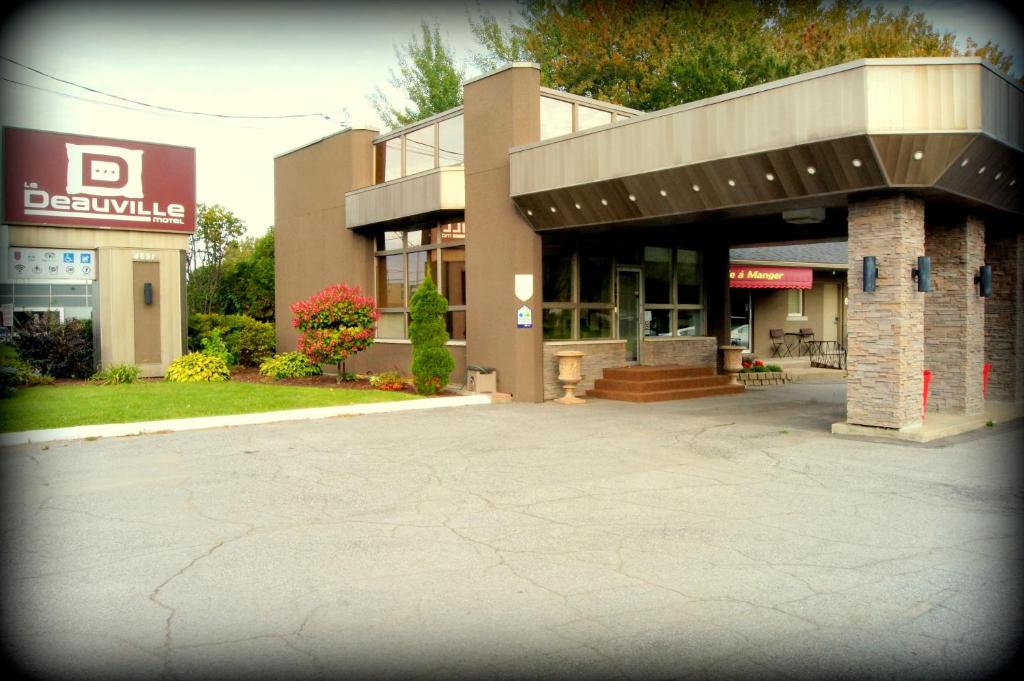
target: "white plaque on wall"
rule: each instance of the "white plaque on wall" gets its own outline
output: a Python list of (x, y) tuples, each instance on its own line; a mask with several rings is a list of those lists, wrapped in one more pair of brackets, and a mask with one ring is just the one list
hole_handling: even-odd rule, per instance
[(533, 295), (533, 274), (515, 274), (514, 292), (517, 298), (523, 302), (527, 302)]
[(34, 279), (45, 280), (62, 279), (87, 280), (94, 281), (96, 277), (96, 251), (71, 249), (8, 247), (8, 276), (13, 279)]

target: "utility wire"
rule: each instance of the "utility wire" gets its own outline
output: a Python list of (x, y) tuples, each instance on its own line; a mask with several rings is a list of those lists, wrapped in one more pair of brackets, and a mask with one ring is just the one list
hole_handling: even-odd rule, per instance
[[(337, 122), (325, 113), (307, 113), (272, 115), (258, 115), (226, 114), (209, 112), (191, 111), (151, 104), (109, 93), (57, 77), (4, 56), (0, 55), (0, 59), (61, 83), (75, 87), (104, 96), (140, 106), (179, 114), (230, 119), (264, 120), (318, 117), (333, 122)], [(36, 87), (17, 81), (0, 77), (3, 80), (28, 87)], [(116, 105), (95, 100), (85, 100), (103, 104)]]

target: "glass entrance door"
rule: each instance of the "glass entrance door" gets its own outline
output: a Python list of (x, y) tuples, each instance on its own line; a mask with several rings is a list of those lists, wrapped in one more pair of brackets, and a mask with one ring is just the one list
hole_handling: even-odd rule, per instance
[(617, 294), (616, 301), (618, 316), (617, 326), (618, 338), (626, 341), (626, 364), (635, 364), (639, 362), (640, 336), (640, 303), (641, 299), (640, 284), (640, 271), (636, 269), (619, 269), (616, 273), (616, 286)]

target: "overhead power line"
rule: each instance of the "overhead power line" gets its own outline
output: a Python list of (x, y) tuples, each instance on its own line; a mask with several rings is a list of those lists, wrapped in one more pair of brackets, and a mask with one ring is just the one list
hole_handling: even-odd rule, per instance
[[(90, 92), (139, 106), (157, 110), (185, 115), (200, 116), (228, 119), (251, 120), (264, 120), (310, 118), (321, 118), (333, 122), (339, 122), (322, 112), (266, 115), (228, 114), (212, 112), (193, 111), (152, 104), (110, 93), (54, 76), (40, 70), (4, 56), (0, 55), (0, 59), (55, 81)], [(11, 83), (43, 90), (71, 97), (75, 96), (41, 88), (6, 78), (0, 77), (0, 79)], [(115, 106), (115, 104), (98, 100), (86, 99), (86, 101)]]

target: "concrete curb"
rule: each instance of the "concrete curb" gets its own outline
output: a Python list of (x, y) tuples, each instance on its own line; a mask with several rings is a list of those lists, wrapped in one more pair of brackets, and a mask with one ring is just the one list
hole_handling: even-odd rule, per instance
[(118, 437), (161, 432), (193, 430), (289, 421), (320, 419), (337, 417), (491, 404), (490, 395), (481, 394), (402, 401), (314, 408), (205, 417), (115, 424), (89, 425), (54, 429), (14, 432), (0, 434), (0, 446), (10, 446), (33, 443), (106, 437)]

